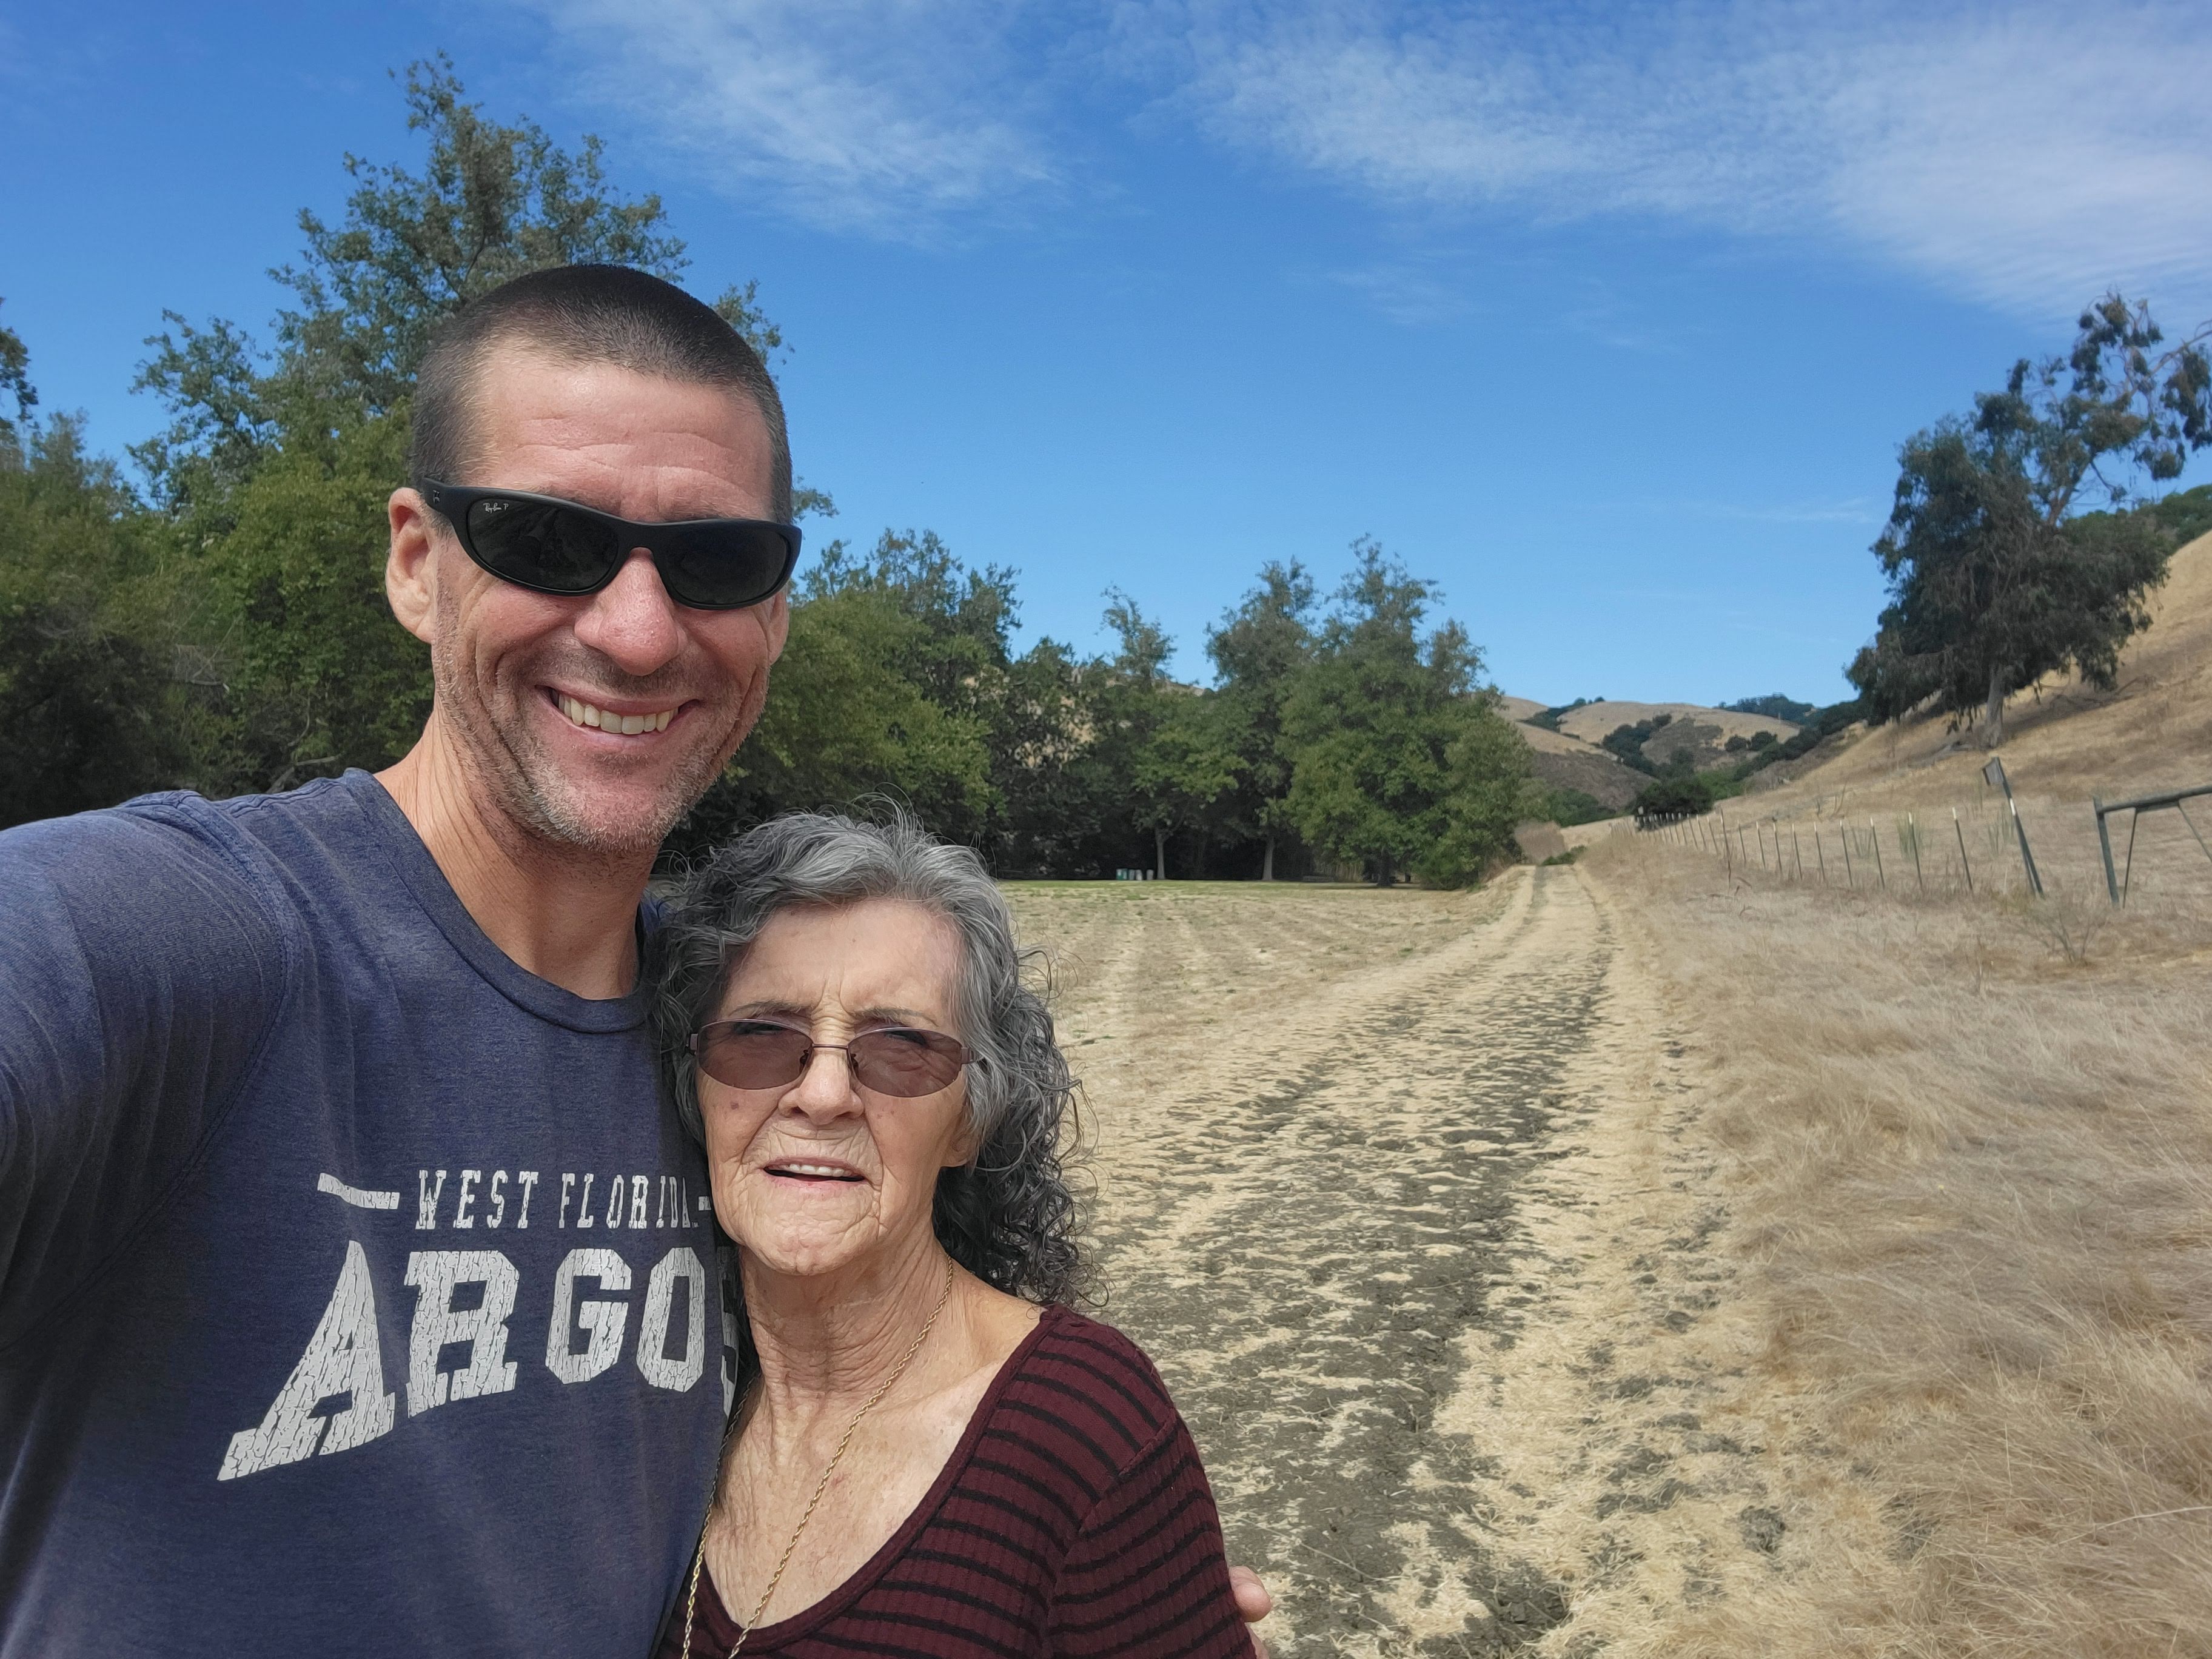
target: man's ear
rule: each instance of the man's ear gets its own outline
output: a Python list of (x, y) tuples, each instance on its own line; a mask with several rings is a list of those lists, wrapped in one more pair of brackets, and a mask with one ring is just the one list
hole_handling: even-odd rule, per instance
[(422, 495), (412, 488), (400, 488), (392, 493), (388, 502), (389, 538), (386, 579), (387, 598), (396, 618), (407, 630), (426, 642), (431, 641), (435, 607), (430, 564), (440, 528), (438, 520)]

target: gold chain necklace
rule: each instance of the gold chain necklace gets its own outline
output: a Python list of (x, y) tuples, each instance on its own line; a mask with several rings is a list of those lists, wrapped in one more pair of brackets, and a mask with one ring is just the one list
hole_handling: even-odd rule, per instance
[[(862, 1420), (899, 1381), (924, 1344), (948, 1304), (957, 1273), (957, 1263), (948, 1258), (945, 1283), (934, 1309), (889, 1376), (856, 1412), (840, 1440), (779, 1559), (768, 1584), (729, 1650), (726, 1659), (735, 1659), (764, 1613), (798, 1544)], [(691, 1659), (696, 1591), (703, 1566), (707, 1526), (711, 1518), (714, 1499), (710, 1497), (707, 1516), (702, 1522), (700, 1540), (690, 1577), (683, 1644), (679, 1652), (683, 1659)]]

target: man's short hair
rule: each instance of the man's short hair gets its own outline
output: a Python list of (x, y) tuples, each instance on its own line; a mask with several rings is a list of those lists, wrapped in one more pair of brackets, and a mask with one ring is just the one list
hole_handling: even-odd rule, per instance
[(581, 264), (549, 268), (524, 275), (468, 301), (434, 331), (419, 367), (413, 404), (410, 467), (413, 481), (471, 484), (478, 438), (473, 403), (483, 361), (494, 348), (514, 344), (568, 364), (606, 363), (656, 378), (742, 392), (762, 415), (770, 439), (770, 517), (788, 522), (793, 512), (793, 475), (786, 422), (778, 392), (759, 355), (720, 314), (672, 284), (641, 271), (615, 265)]

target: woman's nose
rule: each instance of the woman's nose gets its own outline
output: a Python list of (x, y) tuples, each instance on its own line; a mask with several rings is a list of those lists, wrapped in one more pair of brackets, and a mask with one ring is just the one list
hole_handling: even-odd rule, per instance
[(810, 1054), (805, 1071), (786, 1096), (786, 1105), (817, 1117), (839, 1115), (859, 1108), (859, 1103), (846, 1050), (841, 1047), (817, 1047)]

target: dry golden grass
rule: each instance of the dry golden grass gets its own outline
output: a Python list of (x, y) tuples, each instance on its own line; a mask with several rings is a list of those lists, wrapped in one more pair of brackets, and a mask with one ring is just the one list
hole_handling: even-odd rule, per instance
[[(1704, 854), (1625, 835), (1595, 847), (1582, 867), (1622, 915), (1703, 1066), (1700, 1137), (1719, 1152), (1732, 1219), (1724, 1235), (1759, 1342), (1738, 1402), (1812, 1449), (1776, 1467), (1786, 1540), (1766, 1583), (1688, 1607), (1623, 1650), (1674, 1654), (2081, 1656), (2212, 1655), (2212, 1027), (2203, 1006), (2212, 906), (2179, 899), (2105, 919), (2078, 895), (2039, 908), (1986, 895), (1928, 900), (1729, 878)], [(2075, 931), (2102, 921), (2084, 958), (2051, 932), (2053, 916)]]
[[(2110, 799), (2212, 781), (2212, 537), (2205, 536), (2174, 554), (2167, 581), (2151, 599), (2152, 625), (2125, 652), (2116, 690), (2102, 693), (2062, 677), (2009, 700), (2002, 756), (2015, 789), (2046, 798), (2085, 818), (2091, 794)], [(1856, 817), (1909, 804), (1960, 803), (1977, 797), (1984, 754), (1972, 744), (1972, 732), (1953, 732), (1945, 719), (1931, 715), (1859, 735), (1842, 753), (1743, 803), (1746, 810), (1790, 817), (1819, 811)], [(1775, 773), (1797, 773), (1786, 763)]]

